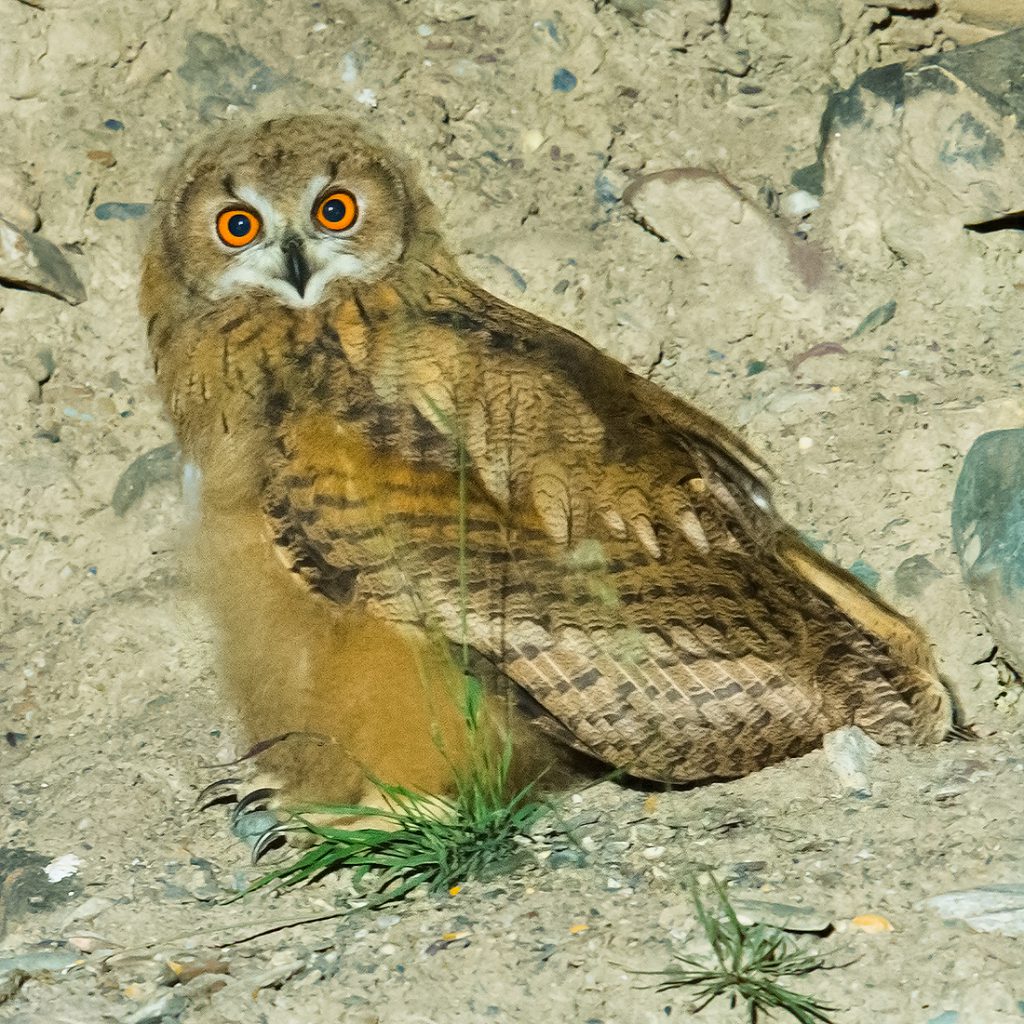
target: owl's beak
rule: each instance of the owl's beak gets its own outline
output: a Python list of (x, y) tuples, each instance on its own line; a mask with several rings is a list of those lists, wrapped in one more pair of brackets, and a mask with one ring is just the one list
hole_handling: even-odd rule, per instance
[(292, 284), (299, 296), (303, 296), (310, 277), (310, 271), (302, 241), (298, 236), (290, 235), (281, 240), (281, 248), (285, 258), (285, 279)]

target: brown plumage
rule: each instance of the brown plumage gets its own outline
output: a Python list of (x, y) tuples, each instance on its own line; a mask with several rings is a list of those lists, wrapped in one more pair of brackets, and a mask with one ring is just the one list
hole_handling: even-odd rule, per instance
[[(737, 776), (818, 746), (826, 731), (854, 723), (882, 742), (936, 742), (951, 725), (951, 705), (921, 633), (848, 574), (818, 557), (773, 512), (752, 451), (725, 427), (562, 329), (506, 304), (464, 279), (442, 244), (430, 205), (393, 154), (345, 119), (300, 116), (222, 133), (189, 154), (167, 187), (145, 264), (141, 294), (159, 383), (186, 457), (199, 471), (199, 563), (224, 640), (224, 670), (253, 741), (298, 732), (269, 755), (291, 798), (365, 799), (367, 774), (434, 792), (447, 790), (465, 747), (458, 687), (463, 649), (473, 671), (517, 706), (513, 728), (532, 765), (568, 748), (643, 778), (681, 782)], [(217, 234), (234, 210), (243, 215), (225, 242)]]

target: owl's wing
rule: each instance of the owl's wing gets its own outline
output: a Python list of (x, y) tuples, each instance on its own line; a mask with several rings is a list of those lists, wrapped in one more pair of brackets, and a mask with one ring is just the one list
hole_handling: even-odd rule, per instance
[[(409, 398), (438, 432), (462, 443), (475, 473), (491, 497), (504, 506), (524, 501), (538, 510), (552, 538), (566, 543), (587, 535), (596, 515), (614, 535), (632, 534), (654, 558), (660, 557), (660, 534), (682, 531), (695, 544), (733, 543), (736, 530), (769, 545), (780, 526), (758, 471), (766, 467), (745, 441), (711, 417), (603, 353), (577, 335), (501, 301), (455, 276), (429, 267), (432, 275), (418, 291), (426, 324), (408, 347), (408, 365), (436, 367), (439, 352), (460, 352), (453, 372), (424, 374)], [(712, 493), (702, 507), (711, 518), (702, 525), (692, 495), (701, 489)]]
[[(639, 776), (679, 780), (733, 776), (812, 747), (846, 712), (825, 706), (813, 682), (825, 625), (828, 643), (841, 652), (835, 670), (871, 679), (877, 668), (870, 641), (772, 551), (777, 526), (739, 442), (703, 415), (643, 384), (573, 335), (542, 333), (547, 350), (519, 353), (533, 373), (533, 392), (575, 397), (562, 416), (598, 412), (603, 429), (596, 450), (581, 457), (573, 433), (544, 447), (545, 473), (556, 482), (501, 501), (489, 485), (468, 425), (466, 445), (454, 453), (444, 418), (406, 411), (407, 431), (396, 408), (378, 410), (370, 383), (361, 388), (360, 420), (299, 410), (281, 419), (276, 440), (281, 462), (271, 471), (266, 507), (283, 559), (308, 586), (335, 602), (356, 601), (384, 619), (430, 632), (488, 662), (544, 708), (544, 724), (579, 748)], [(573, 519), (573, 486), (607, 474), (640, 494), (654, 539), (618, 529), (595, 497), (565, 536), (551, 528), (554, 506)], [(512, 359), (501, 372), (507, 408), (527, 399), (514, 393), (520, 368)], [(489, 332), (526, 337), (521, 326), (492, 319), (472, 326), (473, 333)], [(518, 436), (506, 426), (491, 435), (514, 446)], [(532, 433), (558, 431), (555, 421), (538, 423)]]

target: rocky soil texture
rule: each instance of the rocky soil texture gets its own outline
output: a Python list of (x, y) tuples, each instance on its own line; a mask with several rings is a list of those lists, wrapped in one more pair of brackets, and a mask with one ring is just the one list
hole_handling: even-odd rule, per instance
[[(1024, 1018), (1024, 842), (1019, 821), (1024, 768), (1019, 687), (971, 604), (954, 548), (950, 509), (963, 458), (981, 433), (1024, 426), (1022, 95), (1024, 6), (996, 0), (749, 0), (526, 0), (522, 2), (303, 0), (0, 0), (0, 370), (3, 374), (0, 668), (0, 1021), (472, 1023), (491, 1020), (645, 1024), (689, 1017), (686, 993), (658, 994), (641, 974), (701, 945), (685, 877), (708, 867), (766, 917), (777, 903), (808, 908), (806, 944), (844, 966), (793, 983), (839, 1009), (835, 1020), (991, 1024)], [(254, 874), (222, 811), (195, 812), (195, 795), (239, 749), (237, 728), (217, 692), (206, 623), (179, 584), (175, 552), (183, 523), (170, 432), (156, 402), (135, 297), (138, 260), (156, 181), (190, 138), (221, 121), (298, 110), (357, 113), (416, 158), (465, 268), (500, 296), (568, 326), (738, 428), (777, 470), (776, 501), (822, 550), (926, 625), (978, 740), (876, 754), (867, 786), (847, 787), (822, 751), (737, 782), (665, 794), (601, 784), (565, 802), (581, 850), (557, 832), (538, 835), (514, 875), (371, 912), (343, 877), (290, 893), (221, 904)], [(709, 1023), (742, 1019), (716, 1003), (700, 1014)]]

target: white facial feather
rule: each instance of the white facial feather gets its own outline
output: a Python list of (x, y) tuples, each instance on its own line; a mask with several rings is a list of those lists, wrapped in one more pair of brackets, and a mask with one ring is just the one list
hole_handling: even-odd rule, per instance
[[(258, 239), (250, 245), (231, 253), (231, 262), (217, 282), (214, 294), (220, 296), (260, 287), (279, 297), (285, 304), (295, 307), (311, 307), (319, 301), (329, 283), (338, 279), (372, 281), (398, 254), (398, 250), (375, 253), (357, 252), (352, 240), (357, 235), (363, 219), (363, 199), (355, 195), (361, 213), (353, 227), (344, 233), (333, 236), (315, 227), (312, 217), (313, 204), (331, 181), (325, 177), (318, 177), (311, 180), (304, 193), (300, 207), (291, 222), (256, 190), (248, 186), (237, 186), (237, 197), (259, 214), (262, 226)], [(285, 261), (280, 242), (288, 232), (302, 237), (307, 262), (311, 273), (303, 295), (299, 294), (285, 275)]]

